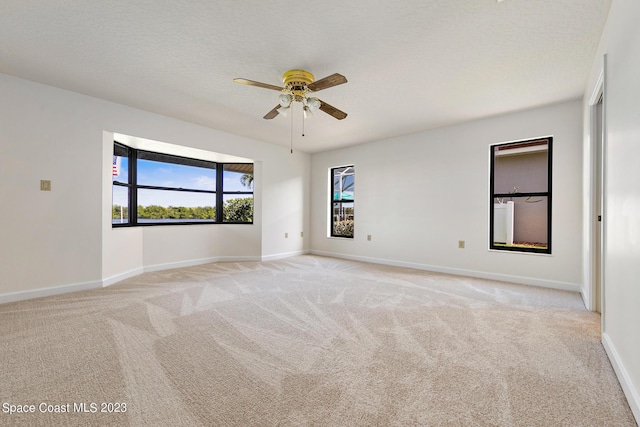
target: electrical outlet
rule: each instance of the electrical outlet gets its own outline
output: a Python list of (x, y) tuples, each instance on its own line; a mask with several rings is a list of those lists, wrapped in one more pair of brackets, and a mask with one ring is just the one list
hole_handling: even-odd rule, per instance
[(288, 238), (288, 232), (285, 232), (285, 236), (283, 237)]
[(305, 236), (304, 235), (302, 231), (301, 230), (300, 235), (301, 238)]
[(49, 180), (41, 180), (40, 183), (40, 190), (43, 191), (51, 191), (51, 181)]
[(367, 235), (367, 240), (370, 241), (371, 241), (372, 236), (370, 235), (371, 234)]
[(458, 248), (465, 248), (465, 241), (463, 240), (459, 240), (458, 244)]

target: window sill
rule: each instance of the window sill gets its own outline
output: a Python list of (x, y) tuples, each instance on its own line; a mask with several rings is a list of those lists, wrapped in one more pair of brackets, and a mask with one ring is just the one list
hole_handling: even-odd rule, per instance
[(488, 251), (490, 252), (497, 253), (503, 253), (525, 255), (531, 255), (540, 256), (551, 257), (554, 255), (552, 254), (536, 252), (520, 251), (512, 250), (508, 250), (490, 249), (489, 247)]

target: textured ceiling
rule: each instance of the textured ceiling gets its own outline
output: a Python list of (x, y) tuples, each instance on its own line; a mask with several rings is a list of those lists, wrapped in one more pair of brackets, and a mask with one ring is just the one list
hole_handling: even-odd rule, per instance
[(281, 86), (282, 73), (290, 69), (306, 69), (319, 79), (337, 71), (347, 77), (349, 83), (317, 92), (318, 97), (350, 115), (341, 122), (319, 111), (305, 123), (305, 137), (301, 136), (302, 113), (294, 114), (294, 146), (301, 151), (314, 152), (370, 141), (581, 97), (611, 0), (374, 0), (274, 1), (254, 0), (223, 1), (197, 0), (125, 0), (80, 2), (69, 0), (2, 0), (0, 7), (0, 72), (9, 74), (211, 127), (288, 147), (291, 139), (291, 119), (280, 116), (268, 121), (261, 118), (277, 104), (277, 91), (234, 84), (232, 78), (241, 77)]

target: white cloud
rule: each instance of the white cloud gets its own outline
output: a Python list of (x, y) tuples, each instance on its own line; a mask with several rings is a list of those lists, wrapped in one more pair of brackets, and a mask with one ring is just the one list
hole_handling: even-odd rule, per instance
[(199, 176), (194, 178), (193, 179), (194, 187), (199, 189), (203, 189), (213, 191), (217, 190), (216, 189), (216, 183), (215, 179), (207, 176)]

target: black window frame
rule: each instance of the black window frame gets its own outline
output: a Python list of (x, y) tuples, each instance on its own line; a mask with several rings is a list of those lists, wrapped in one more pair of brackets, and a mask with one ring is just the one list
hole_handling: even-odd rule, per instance
[[(135, 165), (132, 169), (131, 163), (131, 148), (123, 144), (114, 142), (113, 154), (114, 162), (114, 169), (115, 167), (116, 156), (121, 157), (127, 157), (128, 161), (127, 174), (127, 182), (112, 181), (112, 226), (123, 227), (130, 226), (129, 222), (130, 222), (131, 211), (130, 207), (132, 202), (131, 179), (131, 174), (133, 169), (135, 171)], [(127, 213), (126, 217), (128, 222), (124, 223), (113, 223), (113, 190), (114, 186), (122, 187), (128, 189), (127, 200), (128, 207), (126, 207)]]
[[(355, 165), (344, 165), (330, 168), (330, 189), (329, 216), (330, 232), (329, 236), (335, 238), (353, 239), (355, 235)], [(353, 204), (352, 212), (353, 229), (351, 235), (337, 234), (335, 233), (334, 218), (335, 212), (334, 204), (339, 204), (348, 203)], [(342, 197), (335, 199), (336, 190), (335, 187), (335, 171), (341, 169), (346, 169), (349, 168), (353, 168), (354, 196), (352, 199), (342, 199)]]
[[(490, 146), (490, 164), (489, 219), (489, 248), (492, 250), (527, 253), (552, 254), (552, 194), (553, 136), (542, 137), (526, 140), (495, 144)], [(494, 242), (494, 219), (495, 215), (494, 202), (496, 198), (521, 198), (525, 197), (547, 197), (547, 248), (511, 246), (496, 245)], [(541, 192), (495, 193), (495, 164), (496, 152), (500, 147), (532, 145), (538, 144), (544, 140), (547, 144), (547, 192)]]
[[(244, 163), (228, 163), (217, 163), (219, 167), (217, 171), (216, 184), (217, 188), (216, 193), (219, 198), (217, 198), (216, 209), (216, 218), (219, 218), (218, 213), (223, 220), (217, 223), (230, 224), (242, 224), (253, 223), (253, 213), (251, 218), (251, 222), (233, 221), (229, 221), (225, 220), (224, 209), (224, 195), (254, 195), (253, 186), (253, 179), (251, 182), (251, 186), (252, 190), (242, 191), (228, 191), (224, 190), (223, 185), (225, 168), (226, 166), (241, 165), (247, 165)], [(254, 165), (252, 164), (252, 171), (250, 175), (254, 175)], [(219, 212), (218, 212), (218, 205), (222, 206)], [(253, 203), (253, 196), (252, 201)]]
[[(120, 228), (144, 226), (184, 225), (207, 224), (253, 224), (253, 214), (250, 221), (224, 221), (224, 195), (232, 194), (245, 195), (251, 195), (252, 203), (254, 193), (253, 189), (245, 191), (224, 191), (224, 173), (225, 165), (251, 165), (251, 176), (254, 172), (254, 163), (239, 163), (235, 162), (223, 163), (162, 153), (145, 150), (137, 149), (114, 140), (114, 156), (126, 152), (128, 159), (128, 183), (113, 181), (112, 186), (128, 187), (128, 220), (124, 223), (116, 223), (112, 221), (112, 228)], [(213, 194), (215, 203), (215, 220), (205, 220), (191, 221), (187, 220), (177, 221), (138, 222), (138, 189), (146, 189), (193, 193), (200, 193)], [(138, 184), (137, 169), (137, 159), (151, 160), (164, 163), (169, 163), (214, 169), (216, 174), (216, 190), (193, 189), (178, 187), (167, 187), (144, 184)]]

